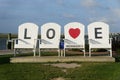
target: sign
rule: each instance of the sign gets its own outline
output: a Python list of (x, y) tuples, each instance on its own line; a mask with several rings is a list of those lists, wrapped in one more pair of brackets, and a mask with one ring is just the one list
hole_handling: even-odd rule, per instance
[(32, 48), (36, 47), (36, 42), (38, 42), (34, 40), (38, 38), (38, 26), (36, 24), (30, 23), (23, 23), (25, 24), (21, 24), (19, 27), (18, 34), (18, 41), (16, 41), (15, 46), (15, 48)]
[[(88, 25), (88, 32), (90, 47), (97, 48), (104, 48), (108, 47), (109, 48), (111, 47), (109, 43), (109, 25), (105, 23), (101, 22), (95, 22)], [(71, 22), (73, 23), (69, 23), (64, 26), (65, 44), (65, 48), (83, 48), (85, 47), (84, 30), (84, 25), (80, 23), (76, 22)], [(47, 23), (41, 26), (41, 43), (39, 47), (42, 48), (58, 48), (59, 46), (60, 37), (61, 33), (61, 26), (55, 23)], [(22, 48), (29, 48), (33, 47), (34, 43), (36, 44), (35, 38), (36, 39), (37, 39), (38, 33), (38, 26), (32, 23), (25, 23), (19, 26), (18, 37), (19, 39), (17, 44), (17, 41), (15, 47), (17, 48), (21, 47)], [(19, 44), (21, 45), (16, 45)]]
[(65, 37), (65, 46), (66, 44), (65, 48), (81, 48), (79, 47), (83, 48), (84, 46), (84, 25), (80, 23), (76, 22), (71, 22), (73, 23), (67, 23), (69, 24), (65, 25), (64, 29)]
[(61, 26), (55, 23), (47, 23), (41, 26), (41, 41), (40, 48), (59, 48), (59, 44), (61, 32)]
[(90, 48), (110, 48), (111, 46), (109, 42), (109, 25), (105, 23), (101, 22), (95, 22), (88, 25), (88, 33)]
[[(110, 56), (112, 56), (111, 41), (109, 39), (109, 25), (105, 23), (101, 22), (95, 22), (88, 25), (88, 30), (89, 46), (89, 56), (91, 56), (91, 49), (94, 48), (106, 48), (109, 52), (110, 50)], [(62, 48), (63, 49), (64, 47), (64, 57), (65, 55), (65, 48), (80, 48), (84, 53), (84, 57), (85, 55), (85, 44), (84, 31), (84, 27), (86, 27), (82, 24), (77, 22), (73, 22), (66, 24), (64, 27), (64, 33), (65, 37), (64, 42)], [(40, 42), (39, 47), (39, 57), (40, 55), (40, 49), (43, 48), (55, 48), (59, 49), (60, 40), (61, 32), (61, 26), (55, 23), (47, 23), (41, 26), (41, 39), (38, 41)], [(19, 26), (18, 37), (18, 41), (15, 40), (15, 48), (34, 48), (34, 57), (35, 55), (36, 46), (38, 34), (38, 26), (32, 23), (25, 23)], [(60, 53), (58, 49), (58, 56), (59, 54)]]

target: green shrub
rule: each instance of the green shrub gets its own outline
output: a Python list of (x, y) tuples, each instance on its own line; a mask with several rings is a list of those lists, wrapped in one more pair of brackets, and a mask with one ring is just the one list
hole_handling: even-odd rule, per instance
[(77, 48), (73, 48), (72, 51), (79, 51), (81, 50)]
[(39, 63), (29, 63), (31, 64), (27, 63), (16, 63), (14, 64), (6, 64), (0, 65), (0, 76), (1, 80), (53, 80), (51, 79), (56, 78), (64, 75), (65, 73), (60, 69), (56, 67), (53, 67), (49, 65), (43, 65)]
[(118, 49), (117, 48), (116, 53), (120, 55), (120, 49)]
[(116, 56), (118, 57), (115, 57), (115, 62), (120, 62), (120, 56)]
[(10, 63), (10, 57), (8, 56), (0, 56), (0, 64), (9, 63)]
[(97, 52), (106, 52), (108, 50), (104, 49), (97, 49)]

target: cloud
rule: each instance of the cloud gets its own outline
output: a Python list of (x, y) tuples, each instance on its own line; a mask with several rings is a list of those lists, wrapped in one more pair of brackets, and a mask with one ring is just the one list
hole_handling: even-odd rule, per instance
[(114, 8), (116, 9), (111, 9), (111, 10), (115, 16), (120, 17), (120, 8)]
[(96, 0), (82, 0), (81, 3), (82, 6), (87, 7), (93, 7), (97, 5), (98, 4), (94, 1)]
[(113, 17), (115, 16), (108, 16), (104, 17), (99, 17), (95, 18), (97, 17), (91, 18), (89, 18), (89, 22), (97, 22), (95, 21), (99, 22), (97, 21), (104, 22), (110, 24), (116, 24), (118, 21), (119, 20)]
[(104, 22), (108, 23), (109, 21), (109, 19), (104, 17), (102, 17), (98, 19), (98, 21), (103, 22)]
[(0, 2), (0, 7), (5, 7), (9, 6), (9, 3), (5, 0), (4, 1), (2, 0)]
[(105, 22), (103, 21), (108, 22), (108, 21), (105, 17), (101, 18), (92, 18), (94, 17), (91, 18), (90, 16), (89, 21), (92, 22), (98, 21), (102, 21)]
[(104, 22), (108, 23), (109, 21), (109, 19), (105, 17), (100, 17), (96, 18), (89, 18), (89, 21), (92, 22), (97, 22), (95, 21), (99, 22), (97, 21)]
[(63, 0), (57, 0), (57, 3), (61, 5), (64, 3)]
[(64, 15), (63, 13), (63, 17), (68, 18), (74, 18), (76, 17), (72, 14), (65, 13)]

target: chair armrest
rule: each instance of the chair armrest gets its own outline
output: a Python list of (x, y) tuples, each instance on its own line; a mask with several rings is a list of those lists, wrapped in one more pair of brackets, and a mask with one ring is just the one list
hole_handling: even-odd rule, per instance
[(41, 43), (41, 39), (34, 39), (37, 40), (39, 44)]
[(109, 38), (109, 44), (112, 44), (112, 38)]
[(13, 40), (7, 40), (7, 42), (13, 42)]

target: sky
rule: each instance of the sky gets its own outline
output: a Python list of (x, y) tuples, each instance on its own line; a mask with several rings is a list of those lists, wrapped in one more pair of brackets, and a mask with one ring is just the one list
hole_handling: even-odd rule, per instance
[(59, 24), (62, 28), (62, 32), (64, 31), (64, 27), (67, 23), (74, 22), (79, 22), (85, 25), (85, 33), (87, 33), (87, 25), (88, 25), (93, 22), (100, 21), (102, 21), (110, 25), (110, 32), (113, 33), (115, 32), (116, 33), (120, 32), (120, 11), (120, 0), (0, 0), (0, 33), (18, 33), (18, 27), (19, 25), (27, 22), (31, 22), (36, 24), (40, 27), (39, 28), (44, 24), (50, 22), (54, 22)]

